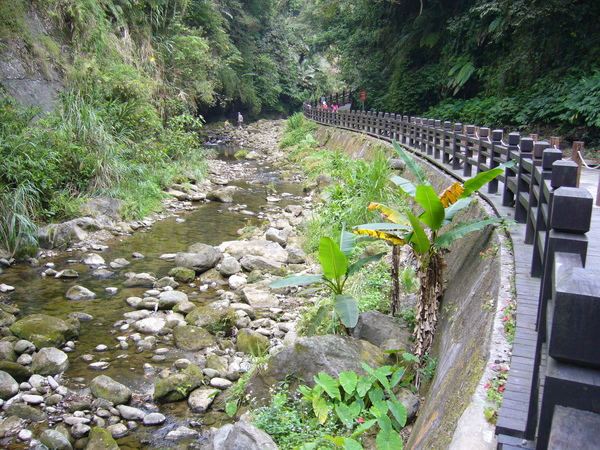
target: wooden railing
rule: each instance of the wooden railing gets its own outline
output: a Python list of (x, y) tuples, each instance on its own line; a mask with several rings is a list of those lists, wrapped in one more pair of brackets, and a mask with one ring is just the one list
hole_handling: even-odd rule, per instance
[[(580, 153), (583, 143), (575, 143), (572, 152), (575, 161), (564, 160), (557, 137), (547, 142), (538, 140), (536, 136), (522, 137), (517, 133), (509, 133), (505, 142), (503, 131), (436, 120), (385, 113), (354, 111), (333, 111), (304, 104), (304, 116), (319, 123), (398, 142), (463, 180), (513, 159), (517, 164), (506, 170), (503, 180), (488, 183), (487, 194), (501, 194), (501, 207), (514, 207), (514, 218), (524, 229), (523, 243), (519, 254), (531, 257), (530, 276), (517, 273), (517, 285), (521, 277), (521, 289), (517, 286), (517, 319), (511, 367), (496, 429), (499, 449), (536, 448), (560, 448), (560, 434), (571, 436), (573, 431), (565, 418), (582, 413), (598, 415), (596, 426), (600, 425), (600, 330), (600, 269), (585, 269), (589, 238), (597, 255), (600, 244), (600, 230), (591, 230), (592, 216), (600, 221), (600, 210), (593, 208), (593, 198), (587, 190), (579, 188), (581, 166)], [(576, 432), (590, 439), (589, 427)]]

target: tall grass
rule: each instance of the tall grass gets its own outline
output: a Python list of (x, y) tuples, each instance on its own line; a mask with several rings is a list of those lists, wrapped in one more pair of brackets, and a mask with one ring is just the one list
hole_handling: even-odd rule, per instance
[(36, 253), (38, 245), (37, 228), (33, 218), (37, 209), (37, 192), (31, 184), (24, 184), (15, 189), (4, 188), (0, 193), (0, 246), (7, 252), (9, 257), (21, 258), (27, 256), (32, 256)]

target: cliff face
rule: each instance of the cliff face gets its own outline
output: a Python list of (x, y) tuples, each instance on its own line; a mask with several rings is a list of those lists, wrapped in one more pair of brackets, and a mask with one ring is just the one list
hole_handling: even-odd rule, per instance
[[(55, 103), (57, 95), (63, 88), (64, 73), (63, 64), (69, 57), (67, 50), (68, 46), (60, 40), (61, 31), (43, 11), (38, 11), (31, 5), (21, 8), (17, 6), (9, 12), (1, 11), (12, 16), (12, 27), (2, 24), (3, 29), (0, 35), (0, 86), (10, 95), (26, 106), (40, 107), (43, 112), (50, 111)], [(4, 5), (2, 9), (8, 8)]]

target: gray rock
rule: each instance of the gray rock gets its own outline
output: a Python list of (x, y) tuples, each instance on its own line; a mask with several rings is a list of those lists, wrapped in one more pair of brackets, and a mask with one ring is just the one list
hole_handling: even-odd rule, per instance
[(147, 273), (139, 273), (133, 275), (124, 282), (124, 287), (141, 287), (152, 288), (156, 279), (155, 277)]
[(257, 356), (265, 355), (270, 345), (269, 339), (265, 336), (259, 333), (251, 331), (247, 329), (243, 329), (238, 331), (236, 344), (239, 351)]
[(159, 413), (150, 413), (145, 416), (143, 420), (143, 424), (146, 426), (156, 426), (161, 425), (166, 421), (166, 417), (163, 414)]
[(168, 288), (176, 289), (179, 287), (179, 283), (172, 277), (171, 276), (167, 276), (162, 278), (158, 280), (153, 284), (153, 288), (156, 289), (163, 289), (167, 287)]
[(61, 271), (60, 271), (55, 274), (54, 277), (58, 279), (71, 279), (78, 278), (80, 274), (76, 271), (72, 269), (66, 269)]
[(8, 416), (16, 416), (22, 419), (27, 420), (38, 423), (41, 422), (45, 422), (48, 418), (47, 414), (40, 410), (39, 408), (33, 407), (24, 403), (13, 402), (6, 408), (5, 413)]
[(243, 276), (233, 275), (229, 277), (228, 282), (230, 289), (235, 290), (239, 289), (243, 287), (247, 284), (247, 278)]
[(131, 390), (122, 384), (105, 375), (100, 375), (92, 380), (90, 384), (90, 390), (95, 397), (109, 401), (116, 405), (128, 403), (131, 398), (132, 394)]
[(289, 231), (279, 230), (275, 228), (271, 227), (266, 231), (265, 236), (266, 240), (275, 242), (286, 247), (289, 236)]
[(106, 428), (114, 439), (118, 439), (123, 437), (127, 435), (128, 431), (128, 430), (127, 426), (121, 423), (115, 423), (117, 424), (110, 425)]
[(155, 386), (153, 396), (156, 402), (163, 403), (179, 401), (184, 399), (195, 389), (199, 387), (203, 384), (203, 375), (201, 369), (195, 365), (190, 365), (181, 372), (170, 375), (163, 379), (158, 381)]
[(82, 259), (82, 263), (88, 265), (93, 266), (97, 266), (104, 265), (105, 261), (103, 257), (99, 255), (94, 253), (89, 253), (91, 254), (86, 254)]
[(134, 323), (134, 328), (139, 332), (146, 334), (156, 335), (163, 329), (166, 324), (166, 320), (162, 318), (158, 317), (149, 317), (138, 321)]
[(201, 306), (196, 308), (185, 317), (185, 320), (191, 325), (204, 328), (209, 332), (213, 334), (216, 334), (221, 331), (230, 332), (235, 322), (235, 317), (233, 309), (230, 308), (228, 301), (221, 300), (209, 304), (205, 306)]
[(46, 347), (48, 348), (43, 348), (33, 355), (31, 369), (34, 373), (42, 375), (55, 375), (63, 372), (69, 367), (69, 362), (67, 354), (60, 350), (52, 347)]
[(79, 210), (82, 215), (95, 217), (100, 216), (105, 216), (116, 222), (121, 220), (122, 200), (102, 195), (92, 199), (80, 206)]
[(227, 280), (214, 268), (213, 268), (199, 275), (199, 279), (200, 283), (215, 286), (215, 285), (222, 286), (227, 284)]
[(19, 391), (19, 383), (8, 373), (0, 370), (0, 399), (7, 400), (15, 396)]
[(79, 334), (79, 322), (71, 319), (66, 321), (53, 317), (42, 314), (32, 314), (14, 323), (10, 328), (11, 333), (21, 339), (30, 340), (37, 348), (48, 347), (61, 347), (66, 342), (71, 339), (77, 338)]
[(220, 264), (216, 267), (219, 272), (222, 275), (226, 277), (236, 274), (242, 270), (241, 266), (237, 259), (231, 256), (227, 256), (222, 260)]
[(73, 448), (67, 437), (58, 431), (56, 430), (48, 429), (43, 432), (40, 436), (39, 440), (43, 444), (50, 449), (57, 450), (72, 450)]
[(279, 307), (279, 301), (277, 297), (269, 292), (260, 290), (252, 287), (247, 286), (242, 289), (242, 299), (254, 308), (264, 308)]
[(124, 405), (119, 405), (116, 407), (120, 414), (123, 419), (128, 420), (139, 421), (143, 421), (146, 415), (145, 412), (137, 408)]
[(168, 309), (169, 310), (174, 308), (177, 304), (181, 302), (188, 301), (188, 297), (185, 293), (178, 291), (164, 291), (159, 294), (158, 299), (158, 308), (164, 310)]
[(421, 403), (419, 397), (411, 392), (407, 388), (402, 388), (396, 395), (396, 399), (404, 405), (406, 409), (407, 413), (407, 424), (414, 422), (419, 411)]
[[(279, 382), (284, 381), (291, 371), (308, 386), (314, 386), (313, 377), (321, 372), (337, 378), (341, 372), (350, 370), (362, 375), (366, 374), (360, 363), (364, 362), (374, 368), (385, 365), (385, 355), (379, 348), (365, 341), (359, 341), (348, 336), (334, 335), (326, 335), (300, 339), (292, 346), (286, 347), (271, 357), (267, 368), (253, 373), (245, 387), (244, 391), (247, 396), (263, 403), (270, 397), (270, 388)], [(291, 385), (291, 389), (296, 387)]]
[(282, 263), (266, 257), (251, 255), (244, 255), (240, 260), (240, 264), (245, 270), (250, 272), (254, 270), (259, 270), (264, 273), (269, 273), (277, 275), (281, 274)]
[(88, 322), (93, 320), (93, 316), (89, 314), (81, 312), (71, 312), (73, 313), (69, 313), (68, 317), (76, 319), (81, 322)]
[(85, 450), (119, 450), (119, 447), (109, 431), (103, 428), (97, 426), (91, 429), (88, 443)]
[(4, 419), (4, 421), (0, 423), (0, 436), (4, 437), (8, 437), (16, 435), (23, 426), (23, 420), (16, 416), (11, 416)]
[(218, 377), (217, 377), (210, 379), (210, 386), (220, 389), (226, 389), (232, 386), (233, 383), (230, 380)]
[(181, 252), (176, 254), (175, 261), (175, 265), (195, 270), (197, 274), (205, 272), (215, 266), (220, 261), (222, 254), (218, 248), (204, 244), (195, 244), (194, 248), (194, 252), (185, 253)]
[(228, 253), (239, 261), (244, 255), (250, 255), (266, 257), (276, 262), (284, 263), (287, 261), (288, 257), (287, 251), (277, 243), (275, 242), (264, 240), (254, 240), (250, 241), (227, 241), (220, 244), (218, 248), (224, 253)]
[(65, 249), (72, 243), (83, 241), (88, 235), (88, 231), (94, 231), (101, 230), (103, 227), (99, 221), (88, 217), (83, 217), (59, 224), (51, 224), (38, 229), (38, 235), (40, 246), (47, 249)]
[(66, 297), (67, 299), (76, 301), (83, 300), (90, 300), (95, 298), (97, 295), (85, 287), (77, 285), (74, 285), (67, 290)]
[(199, 351), (214, 344), (214, 338), (208, 331), (203, 328), (190, 325), (186, 326), (181, 326), (174, 328), (173, 333), (175, 344), (179, 349), (186, 351)]
[(78, 439), (82, 438), (90, 434), (91, 428), (90, 426), (82, 423), (77, 423), (72, 426), (70, 432), (73, 437), (73, 438)]
[(386, 315), (374, 310), (370, 310), (360, 314), (356, 327), (352, 330), (351, 335), (357, 339), (365, 340), (379, 347), (385, 341), (389, 339), (395, 339), (405, 343), (404, 349), (410, 348), (410, 338), (412, 331), (408, 326), (399, 319)]
[(205, 413), (208, 409), (214, 400), (217, 394), (220, 392), (219, 389), (207, 389), (202, 388), (193, 390), (188, 398), (188, 404), (192, 412), (201, 413)]
[(175, 430), (171, 431), (166, 435), (165, 439), (174, 440), (196, 438), (200, 435), (198, 432), (192, 429), (182, 426)]
[(298, 248), (293, 248), (287, 247), (288, 254), (288, 258), (287, 263), (290, 264), (304, 264), (306, 261), (306, 255), (304, 251)]
[(173, 307), (173, 311), (181, 314), (186, 315), (188, 314), (196, 308), (196, 305), (188, 300), (189, 301), (184, 301), (180, 302)]
[(227, 187), (220, 188), (212, 191), (207, 194), (206, 198), (210, 200), (225, 203), (232, 203), (234, 194), (237, 189), (235, 186), (225, 186)]
[(32, 405), (38, 405), (44, 402), (44, 398), (41, 395), (25, 394), (20, 398), (26, 403)]
[[(168, 271), (168, 275), (177, 281), (184, 283), (191, 283), (195, 279), (196, 275), (195, 271), (193, 269), (184, 267), (175, 267)], [(177, 254), (173, 254), (173, 261), (175, 258)]]
[[(114, 272), (104, 268), (98, 268), (92, 271), (92, 276), (96, 278), (102, 279), (106, 279), (112, 277), (114, 274)], [(106, 290), (111, 289), (116, 289), (114, 288), (106, 288)]]
[(229, 424), (217, 429), (212, 429), (209, 439), (206, 446), (206, 450), (278, 450), (277, 446), (270, 436), (264, 431), (254, 426), (246, 420), (241, 420), (233, 425)]
[(12, 344), (10, 342), (6, 341), (0, 341), (0, 360), (15, 362), (17, 358), (17, 354), (14, 349)]

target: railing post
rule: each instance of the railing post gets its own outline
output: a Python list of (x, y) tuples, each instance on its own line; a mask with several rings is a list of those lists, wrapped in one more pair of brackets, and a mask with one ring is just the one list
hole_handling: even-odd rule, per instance
[(441, 142), (440, 135), (443, 139), (443, 132), (438, 131), (441, 129), (442, 125), (441, 120), (435, 120), (434, 124), (433, 135), (433, 142), (434, 158), (436, 159), (440, 159), (440, 150)]
[[(504, 181), (504, 192), (502, 206), (510, 206), (515, 200), (515, 195), (517, 188), (517, 183), (514, 176), (518, 173), (518, 166), (514, 166), (511, 168), (507, 168), (505, 172)], [(518, 151), (519, 153), (520, 136), (519, 132), (513, 132), (508, 135), (507, 157), (507, 161), (515, 160), (518, 164), (519, 160)]]
[(433, 155), (434, 153), (435, 141), (435, 120), (433, 119), (425, 119), (427, 123), (427, 144), (426, 148), (427, 152), (427, 155)]
[(533, 150), (534, 142), (532, 138), (522, 138), (520, 143), (519, 164), (517, 179), (517, 189), (515, 195), (516, 200), (515, 203), (515, 220), (520, 223), (525, 223), (527, 216), (527, 209), (523, 203), (522, 195), (529, 195), (529, 187), (531, 175), (527, 171), (524, 166), (525, 159), (531, 159)]
[(449, 121), (445, 121), (443, 124), (442, 147), (442, 162), (445, 164), (449, 164), (450, 160), (450, 153), (452, 146), (450, 143), (450, 141), (452, 134), (452, 123)]
[(469, 139), (473, 138), (475, 134), (475, 126), (471, 125), (467, 125), (465, 145), (463, 165), (463, 175), (466, 177), (471, 177), (472, 173), (472, 168), (470, 160), (473, 155), (473, 151)]
[(486, 170), (484, 166), (487, 164), (487, 158), (485, 154), (486, 150), (482, 142), (489, 142), (489, 135), (490, 129), (486, 127), (480, 127), (478, 135), (477, 148), (478, 155), (477, 156), (477, 174)]
[[(498, 159), (502, 155), (497, 151), (497, 147), (502, 145), (503, 134), (503, 130), (493, 130), (492, 133), (489, 167), (490, 170), (500, 165)], [(488, 183), (488, 194), (494, 194), (498, 192), (498, 176)]]
[(402, 116), (402, 143), (405, 144), (410, 141), (410, 119), (407, 115), (403, 115), (405, 116)]
[(463, 128), (462, 123), (455, 123), (454, 127), (454, 131), (452, 137), (452, 169), (455, 170), (460, 170), (460, 161), (461, 161), (459, 156), (461, 152), (460, 139), (459, 135), (462, 135), (462, 130)]
[(580, 141), (575, 141), (573, 142), (572, 151), (572, 160), (576, 162), (578, 165), (578, 178), (577, 186), (579, 186), (579, 182), (582, 164), (583, 163), (582, 158), (584, 146), (584, 142)]

